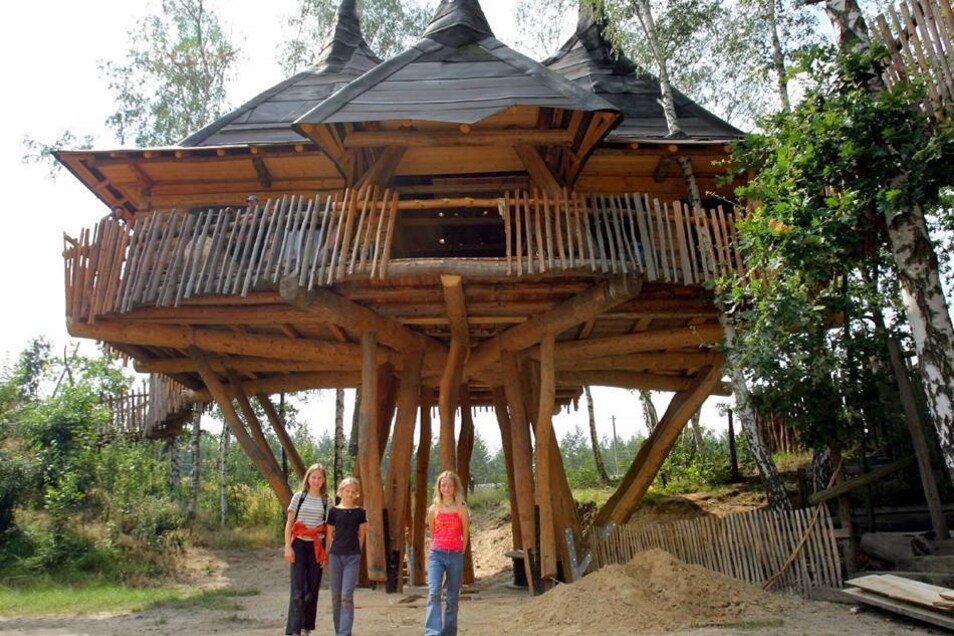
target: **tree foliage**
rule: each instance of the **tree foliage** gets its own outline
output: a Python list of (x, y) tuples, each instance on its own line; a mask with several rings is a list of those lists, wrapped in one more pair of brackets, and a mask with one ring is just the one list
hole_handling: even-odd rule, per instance
[[(407, 0), (365, 0), (358, 5), (360, 15), (362, 34), (374, 52), (384, 60), (402, 51), (419, 39), (431, 17), (433, 1), (426, 6)], [(279, 53), (279, 61), (286, 74), (291, 75), (312, 65), (332, 25), (339, 5), (339, 0), (299, 0), (297, 13), (288, 20), (288, 26), (293, 35), (282, 44)]]
[(879, 52), (869, 55), (815, 49), (798, 66), (807, 88), (805, 96), (790, 114), (779, 114), (764, 121), (765, 134), (750, 135), (735, 149), (738, 165), (757, 174), (739, 193), (758, 204), (738, 223), (741, 246), (751, 275), (732, 281), (725, 298), (741, 330), (732, 357), (753, 379), (754, 398), (762, 410), (776, 413), (801, 426), (811, 446), (842, 443), (852, 433), (851, 421), (860, 414), (877, 412), (863, 396), (874, 396), (872, 388), (887, 379), (876, 377), (879, 368), (888, 366), (869, 363), (883, 354), (882, 315), (896, 315), (898, 294), (892, 259), (884, 251), (885, 220), (916, 205), (933, 205), (951, 178), (949, 168), (954, 157), (954, 129), (947, 122), (937, 125), (910, 105), (920, 103), (920, 88), (905, 83), (873, 93), (863, 79), (880, 76)]
[(116, 99), (117, 109), (106, 121), (120, 143), (132, 143), (142, 147), (174, 144), (220, 116), (226, 109), (226, 90), (239, 54), (224, 32), (217, 15), (206, 7), (203, 0), (163, 0), (161, 13), (147, 17), (128, 33), (129, 43), (125, 61), (104, 61), (101, 68)]

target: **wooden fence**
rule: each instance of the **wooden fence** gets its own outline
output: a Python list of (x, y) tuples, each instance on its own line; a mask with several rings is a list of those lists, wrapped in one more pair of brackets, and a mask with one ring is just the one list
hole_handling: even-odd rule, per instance
[(949, 0), (900, 0), (897, 10), (893, 6), (876, 18), (878, 34), (890, 52), (889, 65), (884, 76), (885, 82), (890, 86), (899, 81), (919, 76), (927, 86), (928, 96), (922, 107), (925, 112), (939, 118), (944, 118), (943, 108), (954, 108), (954, 28), (954, 11)]
[(695, 211), (679, 203), (661, 204), (643, 195), (566, 195), (549, 198), (541, 193), (511, 193), (500, 199), (399, 201), (396, 193), (373, 187), (323, 198), (285, 197), (267, 202), (263, 207), (141, 215), (130, 228), (106, 217), (92, 230), (83, 230), (78, 240), (65, 238), (66, 315), (74, 319), (92, 322), (100, 315), (128, 311), (141, 305), (176, 306), (189, 297), (214, 294), (246, 296), (251, 289), (274, 285), (287, 276), (296, 276), (303, 287), (330, 285), (349, 278), (387, 278), (394, 232), (402, 209), (438, 208), (442, 205), (498, 207), (505, 244), (504, 254), (508, 275), (517, 276), (572, 270), (642, 276), (649, 280), (685, 285), (699, 284), (742, 267), (733, 217), (721, 208)]
[[(762, 585), (774, 578), (773, 584), (776, 588), (793, 590), (807, 595), (810, 588), (823, 587), (841, 588), (842, 582), (840, 561), (834, 538), (831, 518), (826, 507), (804, 509), (786, 513), (762, 510), (720, 517), (705, 517), (662, 524), (634, 523), (615, 527), (604, 539), (591, 532), (591, 551), (596, 567), (628, 562), (639, 552), (654, 548), (666, 550), (686, 563), (695, 564), (753, 584)], [(794, 553), (795, 557), (790, 565), (783, 568)]]
[(140, 386), (121, 396), (103, 399), (103, 403), (110, 411), (110, 420), (105, 430), (101, 431), (102, 438), (123, 437), (129, 439), (151, 439), (177, 435), (183, 423), (192, 414), (193, 402), (188, 395), (188, 390), (177, 383), (157, 374), (151, 374), (148, 378), (143, 380)]

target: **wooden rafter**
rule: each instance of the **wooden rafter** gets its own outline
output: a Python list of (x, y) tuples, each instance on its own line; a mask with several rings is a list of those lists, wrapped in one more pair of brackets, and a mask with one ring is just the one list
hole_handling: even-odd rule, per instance
[(454, 435), (455, 427), (455, 412), (457, 408), (463, 368), (470, 350), (469, 331), (461, 276), (446, 275), (441, 277), (441, 282), (451, 329), (451, 343), (440, 382), (439, 399), (440, 425), (440, 457), (442, 470), (456, 470), (457, 466)]
[(267, 394), (259, 394), (256, 397), (280, 443), (292, 465), (292, 467), (299, 479), (303, 479), (305, 474), (305, 465), (293, 441), (287, 431), (287, 429), (280, 415)]
[(550, 166), (546, 162), (540, 154), (536, 147), (527, 145), (517, 145), (514, 149), (530, 176), (532, 181), (536, 186), (553, 194), (558, 195), (562, 191), (563, 185), (561, 178), (551, 170)]

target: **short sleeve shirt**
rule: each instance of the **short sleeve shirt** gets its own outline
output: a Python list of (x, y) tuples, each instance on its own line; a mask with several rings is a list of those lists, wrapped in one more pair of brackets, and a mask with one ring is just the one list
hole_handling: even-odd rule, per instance
[[(313, 528), (325, 522), (326, 512), (324, 502), (322, 497), (308, 496), (304, 493), (298, 492), (293, 496), (287, 511), (293, 513), (298, 510), (297, 520), (302, 522), (307, 528)], [(306, 497), (299, 510), (299, 502), (302, 496)]]
[(347, 555), (360, 554), (361, 550), (359, 539), (359, 529), (361, 524), (366, 523), (367, 519), (365, 508), (346, 508), (332, 507), (329, 511), (327, 523), (335, 528), (334, 539), (330, 550), (330, 554)]

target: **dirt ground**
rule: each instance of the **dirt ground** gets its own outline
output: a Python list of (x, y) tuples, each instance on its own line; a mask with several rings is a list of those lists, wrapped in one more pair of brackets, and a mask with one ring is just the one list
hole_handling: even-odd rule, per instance
[[(508, 562), (498, 549), (509, 541), (508, 526), (478, 528), (473, 545), (482, 553), (476, 560), (478, 581), (463, 597), (460, 612), (460, 634), (548, 634), (553, 636), (647, 634), (770, 634), (784, 636), (828, 634), (860, 636), (945, 633), (877, 611), (821, 602), (808, 602), (782, 594), (766, 594), (742, 583), (711, 578), (714, 573), (678, 562), (660, 550), (643, 560), (641, 565), (613, 566), (570, 586), (562, 586), (533, 600), (522, 590), (512, 588)], [(0, 636), (60, 636), (141, 634), (159, 636), (180, 636), (204, 634), (281, 635), (287, 603), (288, 570), (276, 549), (211, 552), (197, 549), (192, 558), (192, 580), (182, 584), (213, 589), (258, 590), (257, 595), (233, 597), (236, 605), (228, 609), (195, 608), (183, 609), (154, 608), (128, 614), (61, 617), (0, 618)], [(355, 636), (408, 636), (422, 633), (426, 588), (406, 588), (402, 595), (361, 589), (357, 590)], [(331, 634), (330, 595), (325, 588), (320, 596), (317, 634)], [(502, 556), (493, 559), (483, 553), (491, 549)]]

